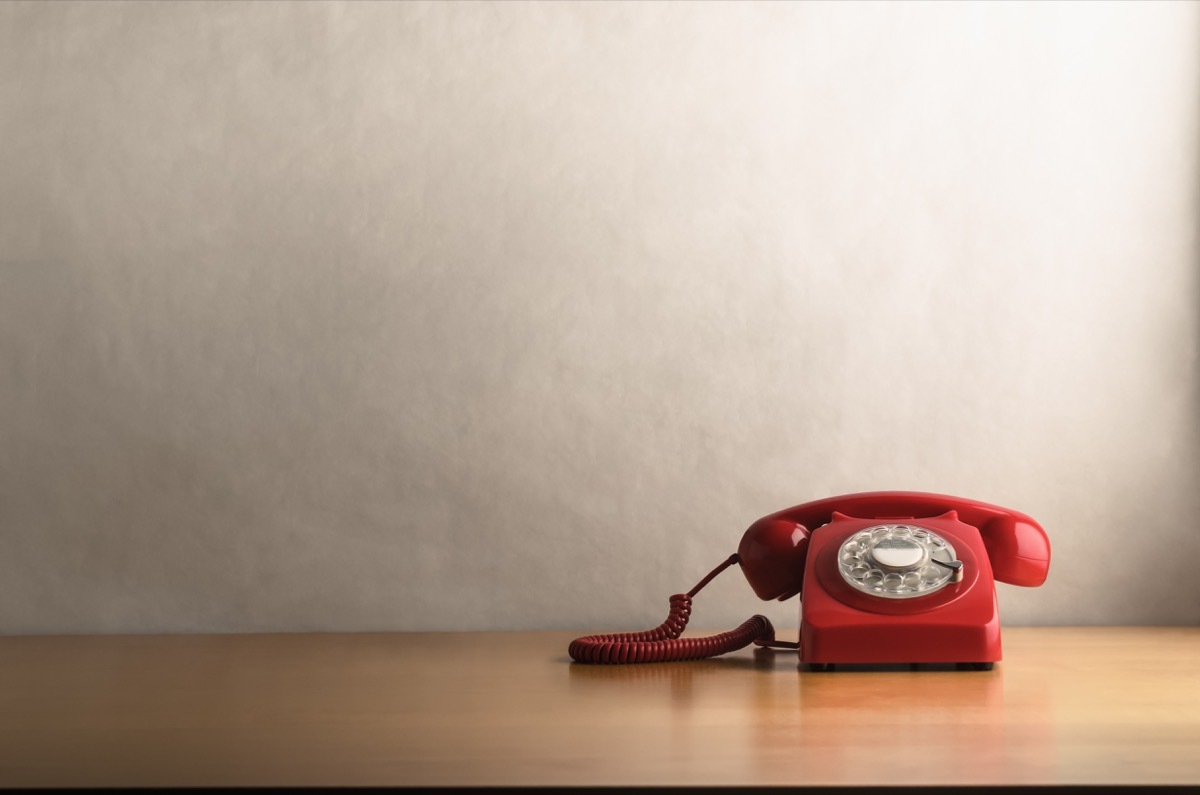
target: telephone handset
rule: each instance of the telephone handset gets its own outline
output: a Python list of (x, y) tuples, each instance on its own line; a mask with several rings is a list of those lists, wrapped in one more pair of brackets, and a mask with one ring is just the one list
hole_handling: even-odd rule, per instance
[[(957, 663), (984, 669), (1001, 659), (1000, 629), (994, 581), (1032, 587), (1043, 584), (1048, 574), (1051, 547), (1044, 529), (1027, 514), (974, 500), (923, 492), (883, 491), (843, 495), (798, 505), (760, 518), (745, 531), (737, 551), (687, 593), (670, 597), (671, 611), (662, 625), (646, 632), (585, 636), (572, 642), (568, 651), (575, 661), (589, 663), (627, 663), (698, 659), (718, 655), (750, 645), (799, 649), (800, 661), (816, 669), (838, 664)], [(771, 623), (758, 614), (731, 631), (703, 638), (680, 638), (690, 617), (692, 597), (723, 569), (739, 563), (753, 591), (763, 600), (785, 600), (799, 595), (803, 604), (799, 643), (776, 641)]]

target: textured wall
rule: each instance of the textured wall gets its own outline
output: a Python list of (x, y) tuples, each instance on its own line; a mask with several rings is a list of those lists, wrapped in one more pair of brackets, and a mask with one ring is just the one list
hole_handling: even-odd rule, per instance
[[(1008, 624), (1200, 622), (1200, 435), (1196, 242), (1200, 5), (1176, 4), (462, 3), (0, 3), (0, 632), (83, 632), (529, 628), (638, 629), (659, 622), (669, 593), (684, 590), (734, 549), (743, 529), (760, 514), (838, 492), (899, 488), (958, 493), (1030, 512), (1049, 528), (1056, 556), (1045, 588), (1001, 587), (1002, 616)], [(732, 571), (697, 600), (696, 626), (725, 627), (758, 610), (794, 627), (796, 604), (761, 604)]]

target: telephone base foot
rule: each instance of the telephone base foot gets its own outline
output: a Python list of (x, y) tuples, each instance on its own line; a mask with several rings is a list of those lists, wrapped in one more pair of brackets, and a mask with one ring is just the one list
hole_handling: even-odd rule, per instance
[(982, 671), (990, 671), (994, 669), (994, 662), (978, 662), (976, 663), (959, 663), (957, 666), (959, 670)]
[(810, 673), (853, 672), (938, 671), (990, 671), (994, 669), (994, 662), (932, 663), (819, 663), (801, 662), (799, 666), (801, 671)]

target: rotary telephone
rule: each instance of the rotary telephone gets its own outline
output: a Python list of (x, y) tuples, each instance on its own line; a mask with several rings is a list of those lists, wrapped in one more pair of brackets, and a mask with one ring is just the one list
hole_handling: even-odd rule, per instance
[[(829, 670), (840, 664), (956, 664), (960, 667), (988, 670), (1001, 658), (1000, 627), (994, 581), (1030, 587), (1041, 585), (1049, 574), (1050, 544), (1043, 527), (1024, 513), (969, 499), (922, 492), (883, 491), (851, 494), (802, 504), (760, 518), (745, 531), (737, 551), (686, 594), (670, 596), (670, 614), (661, 626), (644, 632), (584, 636), (570, 643), (569, 655), (578, 662), (611, 664), (703, 659), (755, 644), (763, 648), (797, 648), (802, 665), (811, 670)], [(798, 644), (777, 640), (768, 618), (757, 614), (732, 631), (702, 638), (682, 638), (695, 594), (724, 569), (738, 563), (754, 592), (761, 600), (785, 600), (799, 595), (803, 604)]]

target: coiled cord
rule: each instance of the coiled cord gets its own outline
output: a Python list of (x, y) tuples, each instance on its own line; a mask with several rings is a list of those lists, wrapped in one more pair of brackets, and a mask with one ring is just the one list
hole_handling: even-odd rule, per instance
[(756, 614), (733, 630), (708, 637), (680, 639), (691, 615), (693, 596), (724, 569), (739, 562), (736, 553), (711, 572), (686, 594), (675, 594), (670, 597), (670, 611), (665, 621), (656, 628), (640, 632), (585, 636), (573, 640), (567, 651), (576, 662), (595, 664), (625, 664), (704, 659), (740, 649), (752, 643), (762, 646), (793, 646), (774, 641), (774, 628), (765, 616)]

